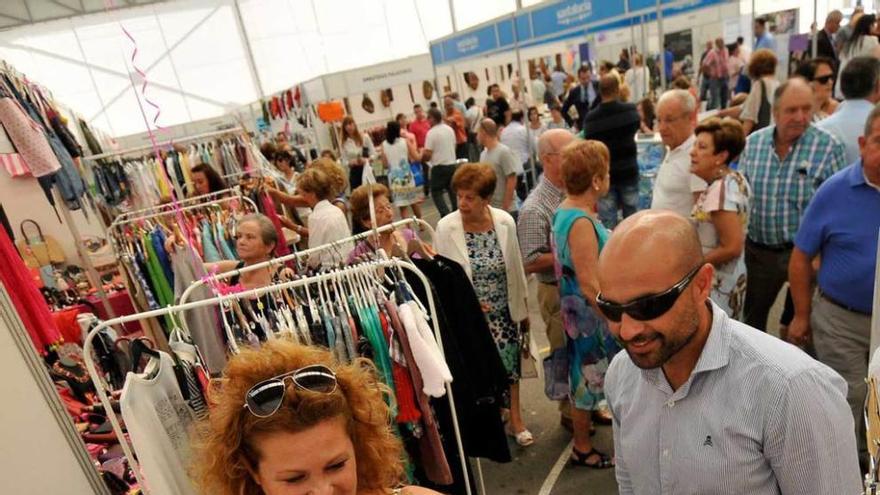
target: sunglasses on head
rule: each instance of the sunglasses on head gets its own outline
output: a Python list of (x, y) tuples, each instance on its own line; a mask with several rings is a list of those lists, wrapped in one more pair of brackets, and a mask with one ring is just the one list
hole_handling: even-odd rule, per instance
[(813, 81), (814, 81), (820, 84), (826, 84), (832, 80), (834, 76), (831, 74), (827, 75), (814, 78)]
[(695, 277), (703, 265), (701, 264), (693, 269), (680, 281), (670, 288), (663, 292), (644, 296), (624, 304), (620, 304), (603, 299), (602, 294), (598, 294), (596, 300), (598, 307), (611, 322), (620, 322), (624, 313), (639, 321), (646, 321), (656, 319), (670, 310), (680, 295)]
[(311, 365), (260, 382), (249, 389), (245, 396), (245, 402), (243, 407), (248, 409), (253, 415), (262, 418), (271, 416), (279, 410), (283, 402), (286, 392), (285, 380), (290, 378), (296, 387), (300, 389), (318, 393), (329, 394), (333, 393), (337, 387), (337, 381), (335, 373), (324, 365)]

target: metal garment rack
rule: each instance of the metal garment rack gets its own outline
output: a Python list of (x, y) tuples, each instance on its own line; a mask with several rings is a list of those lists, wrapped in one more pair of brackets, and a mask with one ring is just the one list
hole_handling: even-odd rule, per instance
[(254, 201), (246, 196), (242, 195), (238, 196), (229, 196), (181, 207), (176, 207), (172, 206), (164, 211), (156, 211), (132, 217), (122, 218), (117, 217), (111, 224), (109, 228), (112, 231), (120, 226), (141, 221), (177, 213), (235, 201), (241, 201), (249, 204), (254, 211), (258, 211), (257, 206)]
[[(193, 281), (180, 296), (179, 304), (187, 303), (192, 292), (196, 289), (212, 281), (229, 278), (244, 273), (296, 260), (317, 253), (329, 250), (337, 250), (346, 243), (359, 241), (379, 233), (411, 225), (424, 227), (430, 233), (433, 241), (435, 233), (430, 224), (422, 219), (413, 217), (396, 221), (380, 227), (330, 243), (290, 254), (225, 272), (209, 276), (207, 280), (203, 279)], [(181, 319), (181, 325), (188, 331), (185, 319)]]
[(235, 201), (240, 201), (249, 204), (254, 213), (259, 211), (253, 200), (243, 195), (229, 196), (206, 201), (199, 203), (181, 207), (173, 204), (159, 206), (153, 208), (166, 208), (166, 211), (155, 211), (146, 213), (131, 217), (118, 217), (112, 222), (108, 228), (110, 240), (118, 256), (122, 256), (123, 252), (122, 247), (118, 245), (116, 235), (121, 226), (159, 217), (176, 214), (182, 212)]
[[(139, 146), (118, 151), (109, 152), (93, 155), (83, 156), (82, 159), (89, 161), (97, 161), (102, 159), (115, 158), (137, 153), (151, 152), (148, 154), (152, 154), (158, 149), (165, 149), (173, 147), (174, 144), (188, 143), (226, 135), (235, 134), (240, 135), (244, 133), (243, 127), (235, 127), (235, 128), (198, 134), (175, 139), (171, 139), (165, 142)], [(179, 185), (175, 181), (170, 181), (175, 193), (179, 198), (183, 198), (184, 194)]]
[(144, 215), (165, 210), (173, 211), (178, 206), (187, 206), (193, 203), (199, 203), (222, 197), (228, 194), (241, 196), (240, 188), (236, 186), (206, 194), (182, 199), (176, 201), (176, 207), (174, 203), (166, 203), (162, 204), (130, 211), (122, 213), (116, 216), (113, 223), (120, 222), (133, 216)]
[[(412, 263), (397, 259), (368, 262), (332, 272), (246, 291), (168, 307), (104, 321), (90, 330), (84, 341), (83, 352), (85, 364), (95, 384), (97, 394), (106, 411), (114, 431), (142, 490), (149, 493), (143, 481), (133, 449), (126, 438), (119, 419), (113, 409), (107, 393), (109, 386), (103, 378), (93, 360), (93, 341), (100, 331), (118, 325), (143, 319), (175, 314), (182, 311), (203, 307), (220, 305), (227, 301), (245, 298), (253, 298), (269, 293), (314, 284), (380, 268), (406, 269), (416, 275), (424, 286), (435, 338), (442, 354), (444, 354), (441, 334), (431, 284), (425, 275)], [(460, 431), (451, 384), (445, 383), (446, 393), (450, 407), (457, 449), (460, 457), (466, 493), (472, 495), (469, 480), (468, 468)]]
[[(232, 277), (243, 273), (265, 268), (295, 260), (316, 253), (333, 249), (338, 249), (339, 246), (349, 242), (354, 242), (385, 231), (394, 230), (399, 227), (411, 225), (422, 225), (429, 229), (433, 237), (434, 231), (426, 221), (416, 218), (410, 218), (397, 221), (382, 227), (313, 248), (296, 252), (262, 262), (210, 276), (206, 278), (194, 280), (184, 291), (177, 304), (183, 305), (189, 302), (189, 298), (193, 291), (211, 282)], [(227, 329), (227, 340), (233, 353), (237, 353), (237, 346), (234, 336), (228, 333), (229, 329)], [(186, 318), (179, 318), (179, 324), (186, 333), (190, 335), (190, 332)]]
[[(182, 143), (191, 142), (231, 134), (240, 134), (244, 132), (244, 129), (240, 127), (233, 128), (220, 131), (214, 131), (180, 138), (176, 139), (172, 139), (162, 143), (157, 143), (155, 146), (160, 148)], [(154, 150), (154, 146), (151, 144), (130, 148), (123, 150), (92, 155), (82, 157), (83, 159), (95, 161), (97, 160), (118, 157), (134, 153)]]

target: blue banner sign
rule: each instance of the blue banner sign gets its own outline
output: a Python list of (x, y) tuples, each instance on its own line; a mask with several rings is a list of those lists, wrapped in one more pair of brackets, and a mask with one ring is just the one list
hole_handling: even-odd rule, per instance
[(496, 24), (492, 24), (477, 29), (473, 31), (463, 33), (441, 42), (442, 49), (443, 61), (447, 63), (451, 61), (467, 58), (476, 55), (492, 51), (499, 48), (497, 35)]
[(623, 1), (607, 0), (568, 0), (537, 9), (531, 12), (533, 34), (535, 38), (549, 35), (613, 17), (625, 14)]
[[(576, 28), (590, 25), (591, 31), (600, 31), (640, 22), (643, 17), (646, 22), (655, 21), (657, 0), (629, 0), (629, 10), (624, 9), (624, 0), (565, 0), (545, 5), (517, 14), (514, 19), (511, 15), (500, 17), (496, 21), (461, 32), (451, 37), (430, 43), (431, 56), (435, 66), (511, 48), (517, 42), (521, 47), (530, 46), (566, 39), (578, 35)], [(661, 0), (662, 5), (677, 4), (673, 7), (663, 7), (663, 16), (670, 16), (713, 5), (724, 3), (730, 0), (693, 0), (683, 3), (679, 0)], [(627, 18), (627, 14), (642, 11), (643, 15), (647, 9), (655, 9), (646, 15)]]

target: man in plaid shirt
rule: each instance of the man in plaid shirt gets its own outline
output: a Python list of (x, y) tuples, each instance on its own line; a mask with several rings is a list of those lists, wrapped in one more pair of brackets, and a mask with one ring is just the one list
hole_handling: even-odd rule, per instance
[[(565, 341), (562, 324), (558, 284), (554, 270), (554, 256), (551, 249), (550, 240), (553, 215), (565, 196), (561, 178), (561, 150), (575, 139), (569, 131), (562, 129), (552, 129), (543, 133), (539, 139), (538, 146), (539, 161), (543, 166), (544, 172), (535, 188), (527, 198), (520, 211), (517, 224), (517, 232), (523, 258), (524, 267), (527, 274), (534, 273), (539, 283), (537, 293), (542, 318), (545, 324), (551, 351), (565, 350)], [(570, 422), (567, 401), (562, 401), (560, 408), (563, 424)], [(553, 380), (552, 376), (545, 374), (545, 380)]]
[(812, 89), (803, 79), (793, 78), (779, 86), (774, 94), (773, 115), (775, 123), (750, 135), (740, 159), (739, 168), (752, 186), (752, 199), (746, 247), (746, 260), (748, 279), (745, 304), (745, 323), (756, 328), (766, 330), (768, 313), (782, 287), (787, 280), (789, 261), (795, 236), (804, 212), (819, 185), (832, 175), (846, 166), (845, 146), (829, 133), (810, 124), (812, 116)]

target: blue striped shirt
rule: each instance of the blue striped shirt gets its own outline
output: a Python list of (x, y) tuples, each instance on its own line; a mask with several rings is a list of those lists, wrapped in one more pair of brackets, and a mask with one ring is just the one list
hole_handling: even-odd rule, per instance
[(617, 478), (620, 494), (656, 494), (671, 495), (727, 493), (731, 494), (854, 495), (862, 493), (851, 410), (846, 402), (847, 384), (836, 372), (785, 342), (729, 318), (717, 305), (712, 304), (712, 328), (690, 379), (673, 392), (660, 368), (647, 370), (637, 368), (625, 351), (616, 355), (606, 374), (605, 391), (613, 415)]
[(792, 146), (784, 160), (780, 160), (776, 152), (774, 140), (776, 127), (771, 125), (750, 135), (740, 159), (739, 168), (748, 180), (752, 188), (751, 212), (748, 237), (758, 243), (773, 245), (793, 242), (802, 216), (818, 186), (829, 177), (846, 166), (845, 147), (828, 132), (811, 125)]

